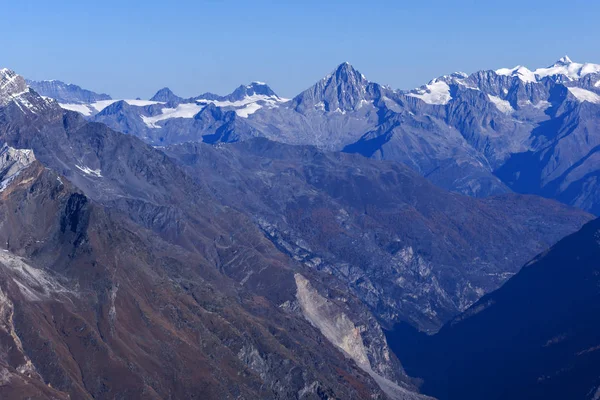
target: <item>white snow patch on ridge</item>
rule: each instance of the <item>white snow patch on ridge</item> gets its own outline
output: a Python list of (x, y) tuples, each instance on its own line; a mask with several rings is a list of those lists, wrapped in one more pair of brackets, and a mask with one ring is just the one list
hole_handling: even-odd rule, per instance
[(104, 100), (93, 103), (89, 105), (99, 112), (111, 105), (119, 101), (124, 101), (128, 104), (134, 106), (142, 107), (150, 105), (159, 104), (164, 104), (163, 102), (144, 100), (119, 99), (115, 100)]
[(60, 107), (64, 109), (77, 112), (85, 116), (89, 116), (93, 113), (92, 112), (89, 106), (85, 104), (83, 104), (59, 103)]
[(498, 110), (504, 113), (509, 114), (513, 112), (514, 110), (511, 105), (508, 101), (504, 100), (499, 97), (491, 95), (488, 94), (488, 97), (491, 102), (495, 105)]
[(164, 102), (145, 100), (119, 99), (114, 99), (112, 100), (104, 100), (92, 103), (87, 104), (75, 103), (59, 103), (61, 108), (69, 110), (78, 112), (85, 116), (89, 116), (93, 114), (99, 113), (107, 107), (115, 103), (120, 101), (124, 101), (128, 104), (134, 106), (140, 107), (144, 107), (149, 105), (160, 104), (164, 104)]
[(416, 89), (412, 92), (407, 94), (409, 96), (418, 98), (428, 104), (440, 105), (444, 105), (448, 103), (452, 98), (450, 94), (450, 88), (446, 82), (434, 78), (431, 82), (420, 89)]
[(239, 117), (246, 118), (260, 109), (266, 107), (272, 108), (277, 107), (282, 103), (289, 100), (275, 96), (256, 95), (246, 96), (242, 100), (234, 101), (224, 101), (203, 99), (199, 99), (194, 103), (181, 103), (175, 108), (162, 108), (161, 114), (153, 116), (141, 116), (144, 123), (151, 128), (162, 128), (157, 122), (175, 118), (192, 118), (208, 104), (213, 104), (218, 107), (229, 109), (233, 109)]
[(527, 68), (522, 66), (517, 66), (513, 68), (502, 68), (495, 71), (497, 75), (517, 77), (522, 81), (527, 83), (530, 82), (537, 82), (535, 74)]
[(202, 99), (196, 100), (200, 104), (211, 103), (218, 107), (228, 108), (229, 107), (235, 108), (235, 111), (238, 116), (245, 118), (254, 113), (263, 107), (267, 107), (272, 108), (276, 107), (281, 103), (288, 101), (289, 100), (275, 96), (256, 95), (247, 96), (240, 100), (232, 102), (230, 101), (206, 100)]
[(574, 87), (569, 87), (568, 89), (571, 94), (576, 97), (579, 101), (583, 102), (586, 101), (591, 103), (600, 104), (600, 96), (597, 94), (593, 92), (589, 91), (585, 89)]
[(149, 117), (145, 116), (141, 116), (142, 120), (148, 127), (153, 128), (161, 128), (157, 123), (157, 122), (169, 119), (176, 118), (192, 118), (205, 107), (194, 103), (183, 103), (174, 108), (163, 108), (161, 111), (162, 113), (158, 115)]
[(76, 165), (76, 167), (87, 175), (97, 177), (102, 177), (101, 170), (99, 169), (92, 170), (92, 169), (86, 166), (84, 166)]
[(247, 105), (243, 108), (235, 110), (236, 114), (241, 117), (244, 118), (248, 118), (248, 116), (254, 113), (263, 107), (260, 104), (256, 103), (252, 103)]

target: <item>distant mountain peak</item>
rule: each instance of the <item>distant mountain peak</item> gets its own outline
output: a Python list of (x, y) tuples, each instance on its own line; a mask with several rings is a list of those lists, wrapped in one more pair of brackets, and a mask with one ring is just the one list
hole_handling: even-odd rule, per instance
[(17, 74), (13, 71), (7, 68), (2, 68), (0, 71), (0, 105), (5, 105), (9, 103), (14, 98), (28, 91), (28, 86), (25, 80), (21, 76)]
[(184, 99), (174, 94), (168, 87), (165, 87), (156, 92), (156, 93), (152, 98), (151, 96), (150, 101), (169, 102), (178, 102)]
[(248, 85), (241, 85), (233, 92), (225, 97), (231, 101), (239, 101), (245, 98), (253, 96), (280, 97), (265, 83), (257, 81), (253, 81)]
[(358, 83), (369, 84), (367, 78), (356, 69), (348, 62), (344, 62), (337, 67), (331, 76), (337, 76), (338, 80), (342, 80), (345, 82), (350, 82), (353, 80)]
[(36, 114), (48, 109), (53, 109), (58, 108), (58, 104), (52, 100), (44, 98), (31, 89), (24, 78), (8, 68), (2, 68), (0, 71), (0, 108), (11, 104), (15, 105), (23, 114), (31, 113)]
[(562, 57), (553, 65), (565, 65), (573, 63), (573, 61), (566, 55)]
[(97, 101), (109, 100), (113, 99), (108, 94), (102, 93), (97, 93), (80, 87), (80, 86), (58, 80), (47, 80), (37, 81), (27, 80), (27, 84), (38, 93), (43, 96), (52, 98), (56, 100), (60, 103), (71, 104), (89, 103)]
[(310, 88), (304, 91), (293, 100), (293, 106), (297, 111), (301, 110), (318, 109), (327, 112), (333, 112), (338, 111), (342, 112), (354, 110), (361, 106), (366, 101), (372, 100), (374, 96), (368, 89), (370, 83), (365, 76), (356, 69), (349, 62), (344, 62), (336, 67), (333, 71)]

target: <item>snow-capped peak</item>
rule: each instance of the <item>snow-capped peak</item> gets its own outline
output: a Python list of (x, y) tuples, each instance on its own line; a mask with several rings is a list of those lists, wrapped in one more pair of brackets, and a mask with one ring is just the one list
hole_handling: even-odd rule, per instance
[(554, 64), (557, 65), (562, 65), (571, 64), (572, 62), (572, 60), (566, 55), (562, 57)]
[(559, 75), (565, 76), (571, 80), (576, 80), (581, 78), (588, 74), (600, 72), (600, 65), (596, 64), (588, 63), (583, 64), (574, 62), (567, 56), (564, 56), (551, 66), (546, 68), (539, 68), (533, 72), (540, 78)]
[[(0, 69), (0, 106), (4, 106), (16, 99), (20, 99), (23, 95), (28, 94), (30, 90), (26, 82), (22, 77), (11, 70), (6, 68)], [(30, 108), (27, 104), (26, 107)]]
[(540, 79), (552, 76), (563, 76), (570, 80), (577, 80), (588, 74), (593, 73), (600, 72), (600, 65), (596, 64), (588, 63), (583, 64), (574, 62), (566, 55), (557, 60), (551, 67), (539, 68), (533, 71), (523, 66), (519, 65), (513, 68), (502, 68), (494, 71), (499, 75), (518, 77), (520, 79), (525, 82), (536, 82)]
[(0, 101), (7, 100), (11, 97), (13, 97), (28, 90), (28, 87), (24, 79), (13, 71), (6, 68), (0, 69)]
[(177, 102), (182, 100), (182, 98), (174, 94), (168, 87), (165, 87), (156, 92), (156, 93), (152, 98), (151, 96), (150, 101), (171, 102)]
[(434, 79), (427, 84), (418, 89), (415, 89), (408, 93), (407, 96), (419, 98), (424, 102), (428, 104), (439, 105), (446, 105), (452, 98), (450, 94), (450, 88), (447, 82), (446, 83), (448, 76), (442, 76), (442, 77)]
[(238, 101), (242, 100), (247, 97), (258, 95), (269, 97), (278, 97), (275, 92), (271, 90), (271, 88), (264, 83), (255, 81), (248, 85), (242, 85), (238, 87), (235, 91), (228, 95), (224, 97), (226, 100), (233, 101)]
[(519, 65), (513, 68), (502, 68), (495, 71), (498, 75), (506, 76), (517, 77), (522, 81), (525, 82), (536, 82), (537, 80), (535, 74), (527, 68), (523, 66)]

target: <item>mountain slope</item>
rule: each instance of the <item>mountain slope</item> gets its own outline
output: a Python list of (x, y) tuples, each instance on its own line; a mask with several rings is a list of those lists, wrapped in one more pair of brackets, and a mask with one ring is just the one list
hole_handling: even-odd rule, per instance
[(526, 265), (521, 271), (498, 290), (486, 296), (432, 337), (419, 339), (414, 344), (404, 335), (397, 333), (393, 344), (410, 372), (425, 379), (424, 391), (442, 399), (506, 399), (596, 399), (600, 391), (600, 325), (596, 317), (600, 311), (600, 219), (587, 224), (578, 232), (564, 239)]
[(309, 267), (339, 277), (363, 300), (383, 323), (389, 326), (404, 320), (424, 330), (435, 330), (484, 294), (495, 289), (518, 270), (518, 266), (589, 220), (592, 216), (551, 201), (531, 196), (506, 195), (484, 199), (475, 199), (443, 191), (400, 163), (371, 160), (356, 155), (323, 152), (312, 146), (290, 146), (262, 139), (254, 139), (231, 145), (186, 144), (165, 148), (164, 152), (188, 168), (188, 174), (222, 202), (252, 216), (267, 236), (280, 248)]

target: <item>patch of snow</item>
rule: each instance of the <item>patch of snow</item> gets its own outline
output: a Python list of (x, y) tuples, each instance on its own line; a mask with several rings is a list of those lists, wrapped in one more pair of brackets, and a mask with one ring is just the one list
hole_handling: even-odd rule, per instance
[(466, 88), (467, 89), (479, 91), (481, 90), (478, 87), (472, 86), (468, 84), (463, 80), (461, 79), (457, 79), (456, 82), (457, 84), (462, 86)]
[(260, 104), (256, 103), (252, 103), (245, 106), (246, 107), (240, 109), (236, 109), (235, 111), (237, 115), (243, 118), (248, 118), (248, 116), (254, 113), (263, 107)]
[(244, 97), (243, 99), (234, 102), (228, 101), (208, 100), (200, 99), (196, 102), (203, 103), (212, 103), (218, 107), (242, 107), (247, 105), (253, 103), (261, 102), (267, 105), (276, 105), (288, 101), (288, 99), (281, 98), (276, 96), (269, 96), (263, 95), (256, 94)]
[(273, 108), (277, 107), (282, 103), (289, 101), (289, 99), (281, 98), (277, 96), (270, 96), (255, 94), (250, 96), (246, 96), (242, 99), (234, 102), (228, 101), (211, 100), (201, 99), (197, 100), (197, 103), (202, 105), (211, 103), (218, 107), (227, 108), (233, 108), (237, 115), (244, 118), (248, 118), (248, 116), (254, 113), (263, 107)]
[(506, 76), (517, 77), (522, 81), (527, 83), (532, 82), (537, 82), (535, 74), (527, 68), (519, 65), (513, 68), (502, 68), (495, 71), (498, 75)]
[(89, 106), (85, 104), (63, 103), (59, 103), (60, 107), (64, 109), (77, 112), (85, 116), (89, 116), (92, 114), (92, 110), (90, 110)]
[(551, 103), (547, 101), (543, 100), (542, 100), (537, 103), (538, 104), (533, 105), (534, 108), (544, 110), (550, 107), (551, 107)]
[(509, 114), (513, 112), (514, 112), (514, 110), (511, 105), (508, 101), (504, 100), (499, 97), (491, 95), (488, 94), (488, 97), (491, 102), (495, 105), (498, 110), (504, 113)]
[(163, 102), (144, 100), (122, 99), (114, 99), (110, 100), (103, 100), (92, 103), (87, 104), (79, 103), (59, 103), (61, 108), (69, 110), (78, 112), (85, 116), (90, 116), (93, 114), (99, 113), (107, 107), (119, 101), (124, 101), (128, 104), (134, 106), (140, 107), (144, 107), (149, 105), (160, 104), (166, 104)]
[(438, 79), (434, 79), (428, 84), (423, 87), (424, 88), (414, 90), (414, 91), (407, 94), (409, 96), (418, 98), (428, 104), (439, 105), (446, 105), (452, 98), (450, 94), (450, 88), (447, 83), (443, 81)]
[(93, 170), (90, 168), (86, 166), (84, 166), (76, 165), (76, 167), (87, 175), (97, 177), (99, 178), (102, 177), (101, 170), (99, 169)]
[(569, 92), (574, 96), (580, 101), (582, 102), (586, 101), (591, 103), (600, 104), (600, 96), (595, 93), (585, 89), (574, 87), (568, 87)]
[(315, 109), (322, 111), (325, 111), (325, 106), (324, 102), (320, 102), (314, 105)]
[(145, 100), (120, 99), (119, 99), (114, 99), (110, 100), (105, 100), (94, 102), (89, 105), (98, 112), (100, 112), (107, 107), (119, 101), (124, 101), (128, 104), (134, 106), (142, 107), (150, 105), (159, 104), (164, 104), (164, 102)]
[(174, 108), (163, 108), (161, 111), (162, 113), (158, 115), (149, 117), (145, 116), (141, 116), (142, 120), (148, 127), (153, 128), (161, 128), (161, 126), (156, 124), (160, 121), (175, 118), (192, 118), (206, 106), (194, 103), (183, 103), (178, 105)]

